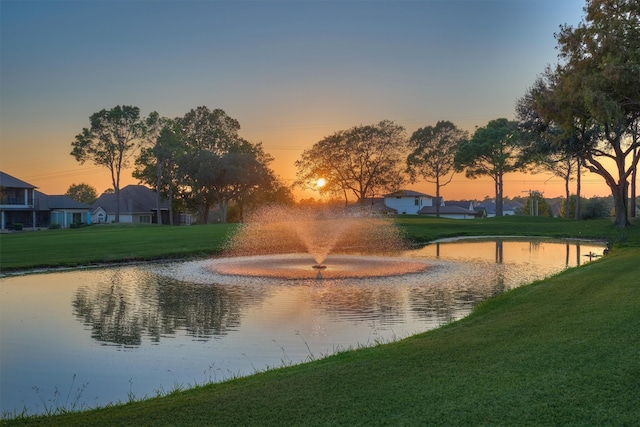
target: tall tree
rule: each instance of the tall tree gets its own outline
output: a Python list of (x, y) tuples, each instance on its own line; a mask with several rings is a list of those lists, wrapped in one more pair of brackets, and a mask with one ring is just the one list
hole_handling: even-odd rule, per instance
[(455, 156), (456, 169), (461, 170), (466, 170), (465, 174), (467, 178), (476, 178), (482, 176), (489, 176), (494, 180), (496, 210), (496, 216), (503, 216), (503, 178), (506, 173), (513, 172), (521, 169), (522, 165), (519, 161), (519, 152), (520, 148), (517, 129), (517, 123), (503, 118), (489, 121), (486, 127), (477, 128), (470, 140), (461, 141)]
[(373, 197), (385, 192), (398, 190), (405, 180), (404, 167), (407, 150), (407, 142), (404, 128), (391, 121), (385, 120), (374, 125), (356, 126), (347, 130), (340, 131), (324, 138), (302, 153), (301, 159), (295, 162), (297, 169), (297, 185), (303, 188), (317, 189), (317, 180), (324, 177), (326, 184), (319, 189), (322, 193), (343, 194), (346, 203), (350, 195), (355, 197), (359, 203), (363, 204), (367, 197)]
[(115, 222), (119, 222), (120, 210), (120, 180), (122, 169), (128, 167), (129, 161), (136, 153), (145, 131), (144, 121), (140, 118), (140, 111), (138, 107), (130, 106), (117, 106), (109, 110), (104, 109), (90, 116), (90, 127), (84, 129), (78, 134), (73, 142), (71, 155), (83, 165), (88, 159), (96, 165), (105, 167), (109, 169), (116, 200)]
[[(533, 86), (516, 103), (516, 111), (521, 139), (523, 163), (531, 164), (551, 172), (555, 175), (563, 178), (565, 185), (565, 200), (567, 204), (570, 196), (570, 181), (575, 175), (576, 179), (576, 193), (580, 201), (581, 173), (582, 153), (585, 147), (593, 143), (596, 134), (593, 129), (584, 126), (584, 121), (574, 121), (575, 126), (570, 129), (561, 129), (556, 121), (545, 119), (541, 114), (544, 109), (562, 111), (565, 106), (559, 105), (549, 98), (557, 83), (558, 75), (548, 66), (544, 73), (537, 78)], [(579, 212), (580, 208), (578, 203), (576, 209), (576, 220), (580, 217)]]
[[(436, 216), (440, 217), (440, 188), (451, 182), (455, 173), (455, 156), (460, 142), (468, 138), (467, 132), (459, 129), (449, 121), (438, 121), (435, 126), (429, 126), (421, 128), (414, 132), (409, 140), (409, 147), (412, 151), (407, 158), (407, 170), (413, 182), (417, 175), (421, 176), (425, 181), (436, 185)], [(451, 174), (448, 179), (446, 177)]]
[(184, 150), (180, 136), (180, 131), (176, 124), (173, 120), (159, 116), (157, 112), (152, 112), (146, 120), (147, 132), (147, 145), (140, 150), (140, 154), (135, 161), (136, 167), (132, 175), (141, 181), (155, 188), (156, 194), (157, 224), (162, 224), (162, 219), (160, 207), (162, 198), (166, 198), (169, 202), (169, 223), (173, 226), (173, 195), (177, 186), (177, 166), (176, 159)]
[[(631, 137), (632, 126), (640, 117), (640, 39), (640, 3), (636, 0), (587, 0), (585, 8), (586, 18), (575, 27), (564, 25), (556, 36), (560, 53), (559, 58), (564, 62), (556, 66), (557, 84), (539, 108), (545, 119), (556, 121), (561, 128), (570, 132), (578, 126), (599, 131), (599, 142), (583, 146), (583, 159), (587, 169), (603, 178), (611, 190), (615, 206), (615, 224), (620, 227), (630, 225), (628, 217), (628, 180), (638, 165), (640, 153), (637, 149), (640, 141)], [(544, 108), (552, 103), (563, 108)], [(616, 166), (608, 169), (606, 159)]]
[(72, 184), (68, 189), (65, 195), (71, 198), (76, 201), (90, 205), (96, 201), (97, 197), (97, 190), (89, 184), (85, 183), (78, 184)]
[(183, 199), (193, 208), (197, 209), (201, 222), (207, 223), (210, 208), (217, 203), (217, 196), (212, 186), (218, 175), (218, 171), (214, 169), (221, 165), (221, 157), (231, 150), (237, 150), (246, 143), (239, 136), (240, 125), (238, 121), (230, 117), (221, 109), (210, 110), (207, 106), (199, 106), (176, 119), (184, 145), (184, 150), (178, 160), (179, 174), (182, 178), (181, 186)]

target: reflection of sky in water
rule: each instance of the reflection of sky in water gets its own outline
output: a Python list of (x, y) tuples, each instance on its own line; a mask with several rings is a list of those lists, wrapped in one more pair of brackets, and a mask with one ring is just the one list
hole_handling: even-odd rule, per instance
[[(212, 276), (207, 269), (213, 261), (132, 266), (0, 278), (0, 399), (2, 412), (28, 408), (31, 413), (41, 411), (44, 407), (69, 406), (76, 402), (75, 393), (86, 384), (79, 405), (93, 406), (126, 400), (129, 391), (139, 398), (170, 390), (176, 385), (186, 386), (211, 380), (217, 381), (263, 369), (323, 356), (344, 349), (384, 342), (427, 330), (467, 314), (476, 303), (506, 289), (536, 280), (578, 263), (588, 262), (589, 251), (601, 255), (603, 246), (582, 242), (578, 251), (576, 244), (506, 241), (502, 243), (475, 241), (471, 243), (442, 243), (406, 252), (406, 256), (432, 265), (425, 273), (394, 277), (352, 280), (267, 280)], [(61, 392), (55, 401), (55, 388)]]

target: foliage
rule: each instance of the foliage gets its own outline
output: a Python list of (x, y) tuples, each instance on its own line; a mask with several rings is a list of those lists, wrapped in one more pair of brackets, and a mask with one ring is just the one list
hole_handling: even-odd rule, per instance
[(76, 201), (90, 205), (96, 201), (97, 197), (97, 190), (89, 184), (85, 183), (78, 184), (72, 184), (68, 189), (65, 195), (71, 198)]
[(522, 165), (519, 161), (519, 144), (517, 128), (517, 123), (503, 118), (489, 121), (486, 127), (477, 128), (470, 140), (461, 141), (455, 156), (455, 165), (458, 170), (466, 170), (466, 178), (476, 178), (482, 176), (488, 176), (493, 179), (495, 188), (496, 210), (496, 216), (503, 216), (503, 178), (506, 173), (513, 172), (521, 169)]
[[(460, 142), (468, 137), (467, 132), (460, 130), (452, 123), (448, 121), (438, 121), (435, 126), (429, 126), (419, 129), (413, 133), (409, 141), (409, 146), (412, 150), (407, 159), (407, 170), (412, 180), (415, 181), (416, 176), (420, 176), (428, 182), (436, 184), (436, 199), (440, 199), (440, 188), (447, 185), (452, 179), (455, 172), (455, 156)], [(436, 203), (436, 216), (439, 217), (440, 203)], [(442, 182), (450, 172), (451, 174), (448, 180)]]
[(104, 109), (90, 116), (90, 128), (85, 128), (78, 134), (73, 142), (71, 155), (82, 164), (87, 161), (92, 161), (95, 165), (106, 167), (110, 171), (113, 188), (116, 195), (116, 207), (115, 222), (119, 222), (120, 204), (119, 192), (121, 171), (128, 166), (130, 158), (136, 153), (139, 143), (145, 132), (144, 123), (140, 116), (140, 111), (138, 107), (130, 106), (117, 106), (109, 110)]
[(404, 181), (404, 167), (407, 144), (404, 128), (391, 121), (386, 120), (374, 125), (358, 126), (337, 132), (324, 138), (302, 153), (301, 159), (295, 162), (297, 169), (297, 185), (303, 188), (318, 190), (316, 183), (320, 177), (326, 179), (326, 185), (319, 189), (320, 194), (343, 195), (345, 202), (353, 195), (361, 204), (368, 198), (399, 189)]
[(221, 109), (210, 110), (207, 106), (200, 106), (192, 109), (182, 117), (176, 119), (177, 122), (186, 141), (186, 145), (195, 150), (205, 150), (219, 155), (229, 151), (235, 147), (242, 143), (242, 141), (238, 133), (240, 129), (240, 125), (238, 121), (230, 117)]
[(540, 168), (549, 171), (563, 179), (565, 184), (565, 200), (569, 199), (571, 193), (569, 183), (576, 176), (576, 192), (580, 197), (581, 185), (581, 178), (582, 150), (584, 146), (589, 145), (596, 136), (596, 132), (583, 126), (574, 129), (570, 132), (561, 129), (556, 123), (545, 120), (541, 115), (539, 106), (543, 98), (547, 97), (557, 83), (558, 75), (548, 66), (544, 73), (536, 79), (533, 87), (528, 90), (526, 94), (517, 101), (516, 108), (519, 130), (521, 137), (521, 150), (522, 163), (533, 166), (533, 170)]
[[(581, 208), (577, 219), (593, 219), (610, 218), (615, 212), (613, 199), (612, 195), (607, 197), (594, 197), (589, 199), (581, 197), (580, 202)], [(573, 218), (576, 214), (577, 195), (571, 195), (568, 206), (569, 206), (569, 210), (568, 215)], [(560, 215), (566, 215), (566, 203), (564, 200), (560, 206)]]
[(158, 194), (171, 201), (171, 206), (198, 212), (200, 224), (209, 222), (209, 214), (212, 207), (217, 206), (220, 210), (220, 221), (226, 222), (229, 203), (240, 204), (236, 214), (242, 215), (242, 207), (245, 202), (252, 204), (263, 203), (273, 199), (291, 197), (269, 166), (274, 159), (264, 151), (261, 143), (252, 144), (239, 136), (240, 123), (220, 109), (211, 110), (205, 106), (200, 106), (173, 120), (161, 117), (156, 113), (152, 113), (147, 121), (149, 139), (136, 161), (135, 177), (156, 188)]
[[(155, 188), (157, 195), (157, 209), (160, 210), (161, 199), (169, 200), (170, 204), (169, 218), (171, 226), (173, 221), (173, 206), (177, 204), (175, 197), (178, 192), (179, 184), (178, 180), (177, 159), (183, 150), (179, 128), (175, 121), (160, 116), (154, 111), (147, 120), (147, 125), (149, 129), (147, 138), (148, 144), (141, 151), (135, 162), (136, 166), (133, 176), (143, 182)], [(158, 211), (158, 224), (161, 224), (162, 217)]]
[[(628, 200), (628, 180), (637, 166), (640, 156), (640, 141), (630, 135), (633, 127), (640, 118), (640, 60), (640, 3), (634, 0), (588, 0), (585, 9), (586, 19), (575, 27), (564, 25), (556, 36), (562, 62), (551, 72), (553, 79), (544, 91), (537, 91), (535, 109), (546, 122), (556, 124), (566, 135), (565, 141), (572, 141), (572, 136), (590, 133), (598, 138), (581, 138), (579, 144), (581, 159), (590, 171), (602, 176), (611, 190), (615, 202), (616, 224), (620, 227), (630, 225), (627, 212)], [(612, 160), (615, 167), (609, 170), (604, 159)]]
[(255, 191), (273, 187), (275, 176), (269, 168), (273, 158), (265, 152), (261, 144), (253, 144), (241, 138), (238, 133), (240, 126), (237, 120), (231, 118), (221, 109), (210, 110), (206, 107), (202, 106), (188, 112), (184, 117), (176, 119), (180, 132), (182, 144), (182, 152), (176, 157), (178, 182), (180, 195), (187, 205), (198, 210), (201, 222), (207, 223), (210, 208), (217, 204), (221, 211), (221, 221), (226, 223), (228, 206), (231, 201), (241, 202), (242, 198)]

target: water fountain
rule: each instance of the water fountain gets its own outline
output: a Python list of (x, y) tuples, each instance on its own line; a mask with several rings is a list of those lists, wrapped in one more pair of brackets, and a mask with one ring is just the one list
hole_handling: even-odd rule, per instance
[(291, 279), (318, 278), (350, 278), (399, 275), (420, 272), (429, 267), (427, 263), (416, 260), (409, 260), (397, 256), (405, 247), (401, 234), (391, 219), (360, 209), (334, 209), (326, 207), (280, 207), (264, 208), (251, 215), (229, 242), (224, 257), (213, 261), (209, 268), (214, 274)]

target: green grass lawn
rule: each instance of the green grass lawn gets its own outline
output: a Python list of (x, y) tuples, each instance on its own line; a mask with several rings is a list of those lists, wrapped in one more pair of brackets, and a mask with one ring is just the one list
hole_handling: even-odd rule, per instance
[[(468, 317), (435, 330), (387, 344), (343, 352), (320, 360), (173, 393), (166, 396), (84, 412), (2, 421), (8, 425), (221, 425), (492, 425), (638, 425), (640, 397), (640, 226), (618, 231), (607, 221), (580, 222), (537, 218), (502, 218), (468, 221), (403, 218), (397, 222), (408, 231), (406, 236), (416, 241), (456, 235), (537, 235), (603, 238), (615, 243), (612, 252), (599, 260), (539, 282), (507, 292), (482, 304)], [(199, 226), (205, 234), (210, 226)], [(215, 252), (214, 246), (201, 252)]]
[(229, 224), (222, 224), (203, 226), (185, 226), (181, 227), (145, 225), (116, 224), (95, 225), (77, 229), (65, 229), (30, 231), (0, 235), (0, 271), (41, 267), (74, 266), (97, 263), (146, 260), (161, 258), (182, 258), (215, 254), (220, 251), (229, 234), (237, 226)]

